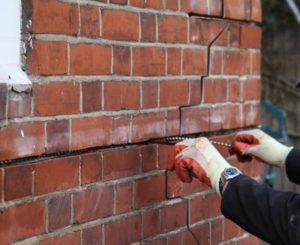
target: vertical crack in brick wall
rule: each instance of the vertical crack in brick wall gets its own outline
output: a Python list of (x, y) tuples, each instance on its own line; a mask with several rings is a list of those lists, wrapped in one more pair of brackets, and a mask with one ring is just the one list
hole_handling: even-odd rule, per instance
[[(214, 44), (220, 37), (225, 31), (227, 31), (230, 26), (230, 23), (227, 23), (225, 27), (218, 33), (208, 45), (207, 50), (207, 74), (201, 77), (200, 87), (201, 95), (200, 101), (198, 105), (200, 105), (203, 103), (204, 93), (204, 79), (209, 77), (210, 76), (211, 60), (211, 48)], [(179, 119), (180, 117), (179, 123), (180, 135), (181, 135), (185, 134), (183, 132), (183, 109), (189, 108), (190, 107), (197, 106), (197, 104), (193, 105), (183, 105), (179, 107)], [(193, 14), (189, 14), (190, 17), (194, 15)], [(223, 5), (222, 8), (223, 10)], [(197, 132), (200, 133), (202, 132)]]

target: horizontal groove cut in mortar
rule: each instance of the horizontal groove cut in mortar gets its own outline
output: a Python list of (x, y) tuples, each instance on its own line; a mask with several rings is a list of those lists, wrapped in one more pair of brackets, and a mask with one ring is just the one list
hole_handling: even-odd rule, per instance
[[(160, 138), (151, 139), (146, 141), (135, 143), (131, 143), (119, 145), (108, 146), (104, 146), (88, 148), (80, 150), (69, 151), (65, 151), (59, 152), (26, 157), (0, 161), (0, 166), (7, 166), (11, 164), (24, 164), (47, 160), (61, 157), (81, 155), (81, 154), (95, 152), (103, 152), (112, 150), (125, 149), (133, 148), (139, 146), (150, 144), (165, 144), (161, 140), (169, 137), (164, 137)], [(193, 138), (198, 137), (210, 137), (231, 134), (239, 131), (241, 129), (230, 129), (228, 130), (224, 130), (200, 133), (188, 135), (177, 135), (180, 136), (189, 137)], [(166, 145), (170, 143), (165, 143)], [(251, 128), (253, 127), (249, 127), (249, 129)]]

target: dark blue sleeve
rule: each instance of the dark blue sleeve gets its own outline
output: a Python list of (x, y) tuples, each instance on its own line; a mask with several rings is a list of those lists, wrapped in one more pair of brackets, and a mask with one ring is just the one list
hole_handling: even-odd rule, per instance
[(221, 208), (223, 215), (231, 220), (250, 233), (271, 244), (300, 244), (300, 195), (294, 193), (282, 192), (274, 190), (267, 186), (258, 183), (249, 177), (244, 175), (240, 175), (230, 181), (222, 197)]
[(286, 161), (286, 170), (289, 180), (297, 184), (300, 184), (300, 150), (295, 148), (291, 150), (291, 151), (288, 155)]

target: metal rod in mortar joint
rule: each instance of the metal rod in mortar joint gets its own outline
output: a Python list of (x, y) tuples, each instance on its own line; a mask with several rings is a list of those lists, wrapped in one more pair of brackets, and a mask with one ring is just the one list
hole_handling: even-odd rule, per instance
[[(173, 137), (169, 137), (165, 138), (166, 141), (171, 142), (178, 142), (188, 139), (195, 139), (191, 137), (175, 136)], [(212, 140), (209, 141), (213, 144), (224, 146), (230, 148), (232, 147), (232, 145), (228, 143)]]

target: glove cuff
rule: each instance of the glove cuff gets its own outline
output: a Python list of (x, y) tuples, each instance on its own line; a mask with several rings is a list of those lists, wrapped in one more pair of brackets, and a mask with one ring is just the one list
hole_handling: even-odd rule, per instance
[(289, 154), (294, 147), (290, 147), (284, 146), (284, 148), (282, 150), (282, 162), (281, 160), (280, 166), (281, 168), (285, 166), (288, 154)]

